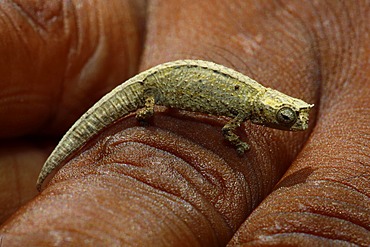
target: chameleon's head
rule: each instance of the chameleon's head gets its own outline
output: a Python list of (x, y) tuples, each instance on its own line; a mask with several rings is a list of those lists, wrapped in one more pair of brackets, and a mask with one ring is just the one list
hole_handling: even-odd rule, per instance
[(311, 104), (308, 104), (302, 100), (291, 97), (280, 92), (272, 89), (268, 88), (265, 92), (258, 97), (255, 102), (253, 111), (250, 118), (253, 123), (263, 125), (277, 129), (287, 130), (294, 131), (304, 130), (308, 128), (309, 111), (315, 105)]

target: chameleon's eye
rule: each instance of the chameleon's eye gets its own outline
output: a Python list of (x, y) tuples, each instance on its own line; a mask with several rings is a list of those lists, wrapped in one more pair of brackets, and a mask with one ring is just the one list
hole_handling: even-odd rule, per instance
[(296, 112), (292, 110), (293, 109), (287, 107), (283, 107), (277, 112), (277, 116), (276, 116), (279, 123), (286, 125), (289, 125), (295, 122), (297, 118)]

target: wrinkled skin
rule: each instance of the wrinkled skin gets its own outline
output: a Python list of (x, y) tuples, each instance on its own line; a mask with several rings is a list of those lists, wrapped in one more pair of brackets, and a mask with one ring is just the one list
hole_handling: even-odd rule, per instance
[[(0, 4), (1, 35), (0, 46), (0, 128), (1, 144), (0, 155), (1, 193), (0, 210), (2, 222), (0, 242), (2, 246), (67, 245), (116, 246), (131, 243), (137, 245), (198, 246), (298, 244), (308, 246), (346, 244), (370, 245), (370, 184), (369, 180), (370, 100), (370, 63), (369, 28), (370, 6), (369, 1), (226, 1), (131, 1), (111, 0), (109, 8), (100, 1), (26, 1), (12, 0)], [(140, 71), (162, 62), (186, 58), (210, 60), (235, 69), (270, 87), (315, 104), (311, 114), (309, 130), (303, 132), (286, 132), (246, 123), (238, 133), (251, 145), (251, 151), (241, 158), (222, 138), (221, 127), (228, 119), (159, 108), (148, 127), (140, 126), (132, 115), (106, 129), (63, 167), (39, 196), (35, 189), (35, 181), (42, 164), (62, 133), (94, 102), (116, 85)]]

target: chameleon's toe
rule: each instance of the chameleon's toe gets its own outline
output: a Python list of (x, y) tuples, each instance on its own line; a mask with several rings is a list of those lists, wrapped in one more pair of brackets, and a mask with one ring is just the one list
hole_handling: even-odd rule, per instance
[(241, 142), (236, 145), (236, 149), (239, 155), (243, 155), (247, 150), (248, 152), (250, 148), (248, 144), (244, 142)]
[(154, 111), (153, 109), (145, 108), (138, 110), (136, 114), (136, 119), (140, 122), (144, 122), (148, 119), (153, 115)]

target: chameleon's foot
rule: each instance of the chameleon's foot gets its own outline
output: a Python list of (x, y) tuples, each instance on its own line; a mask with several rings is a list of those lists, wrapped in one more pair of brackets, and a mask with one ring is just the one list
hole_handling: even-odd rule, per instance
[(154, 96), (150, 96), (146, 98), (144, 107), (142, 109), (138, 110), (136, 114), (136, 118), (139, 122), (144, 123), (146, 122), (146, 120), (153, 116), (154, 112), (155, 99)]
[(248, 144), (240, 140), (240, 137), (234, 133), (234, 130), (239, 127), (241, 123), (245, 120), (245, 117), (239, 115), (233, 119), (226, 124), (222, 129), (222, 131), (224, 138), (234, 146), (239, 155), (245, 154), (244, 153), (244, 152), (249, 150), (250, 148)]
[(250, 148), (248, 144), (244, 142), (240, 141), (239, 143), (235, 145), (236, 147), (237, 152), (239, 155), (243, 155), (244, 153), (245, 152), (250, 150)]

